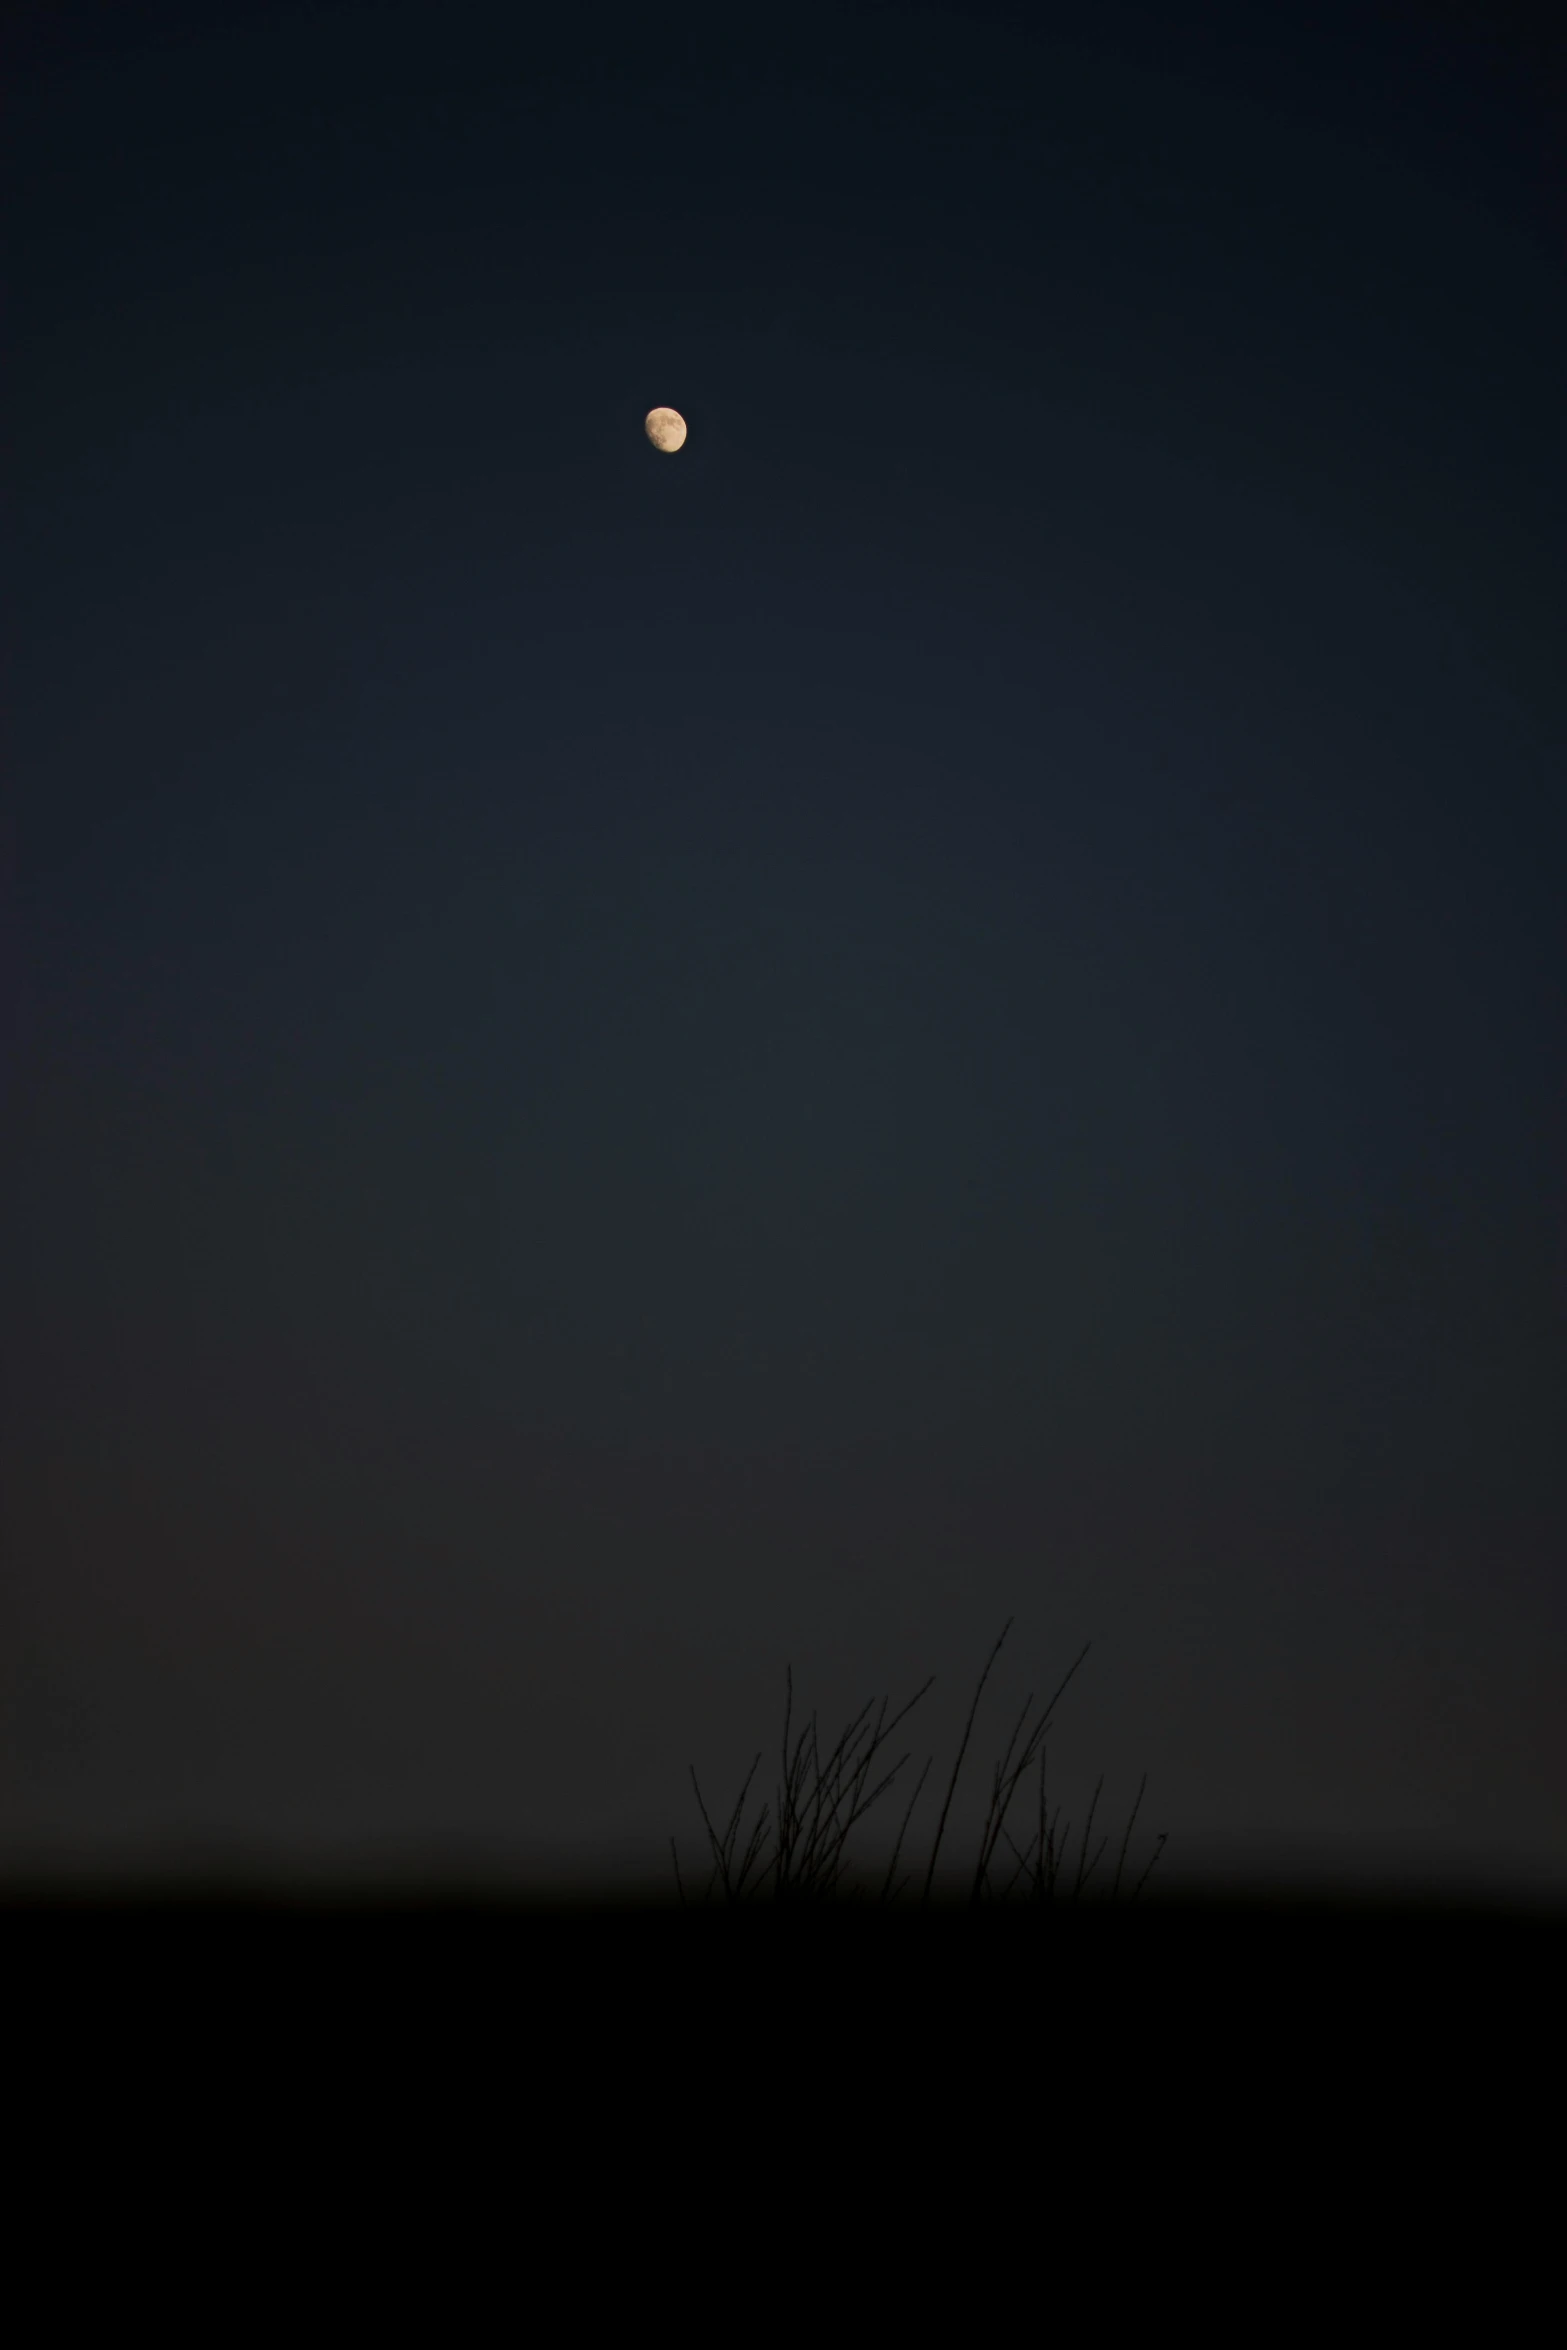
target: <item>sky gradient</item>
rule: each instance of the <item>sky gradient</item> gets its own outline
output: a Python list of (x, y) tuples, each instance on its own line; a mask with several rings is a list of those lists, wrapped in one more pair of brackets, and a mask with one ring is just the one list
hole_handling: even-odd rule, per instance
[[(1567, 817), (1567, 318), (1555, 63), (1484, 12), (1217, 10), (1198, 37), (1163, 10), (582, 12), (273, 6), (23, 11), (8, 112), (5, 1402), (0, 1597), (0, 1868), (204, 1860), (653, 1874), (703, 1845), (687, 1765), (726, 1813), (757, 1750), (771, 1798), (787, 1664), (824, 1732), (939, 1675), (898, 1746), (943, 1781), (985, 1655), (1011, 1616), (947, 1837), (965, 1857), (1016, 1711), (1093, 1645), (1055, 1715), (1051, 1785), (1119, 1830), (1147, 1772), (1133, 1860), (1167, 1829), (1164, 1874), (1482, 1881), (1567, 1894)], [(667, 402), (690, 426), (678, 456), (649, 448), (642, 415)]]

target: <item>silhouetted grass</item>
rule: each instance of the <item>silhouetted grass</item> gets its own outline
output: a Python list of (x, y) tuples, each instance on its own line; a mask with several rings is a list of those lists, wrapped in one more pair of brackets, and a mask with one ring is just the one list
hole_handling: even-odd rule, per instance
[[(869, 1700), (845, 1730), (824, 1764), (819, 1754), (815, 1713), (789, 1756), (793, 1669), (786, 1667), (786, 1707), (782, 1747), (783, 1776), (776, 1792), (774, 1852), (759, 1870), (769, 1809), (765, 1803), (737, 1866), (734, 1851), (747, 1794), (762, 1756), (759, 1749), (721, 1839), (708, 1814), (692, 1765), (691, 1777), (715, 1861), (702, 1901), (721, 1884), (725, 1904), (753, 1903), (771, 1877), (771, 1900), (800, 1904), (862, 1900), (861, 1887), (844, 1888), (844, 1848), (851, 1830), (894, 1781), (908, 1754), (904, 1754), (868, 1795), (863, 1792), (876, 1755), (894, 1728), (934, 1684), (934, 1674), (888, 1724), (885, 1700), (869, 1743), (855, 1762), (856, 1751), (868, 1734)], [(1021, 1876), (1029, 1902), (1052, 1903), (1071, 1839), (1071, 1822), (1060, 1840), (1047, 1814), (1045, 1738), (1054, 1706), (1088, 1651), (1086, 1644), (1013, 1763), (1014, 1750), (1033, 1701), (1030, 1694), (992, 1781), (991, 1797), (968, 1901), (1009, 1900)], [(941, 1842), (983, 1687), (1014, 1619), (1008, 1618), (980, 1676), (925, 1872), (918, 1905), (928, 1905)], [(1037, 1834), (1021, 1849), (1005, 1826), (1016, 1788), (1037, 1757), (1040, 1772)], [(911, 1879), (893, 1883), (908, 1824), (930, 1766), (929, 1758), (913, 1791), (876, 1903), (896, 1905)], [(1086, 1821), (1070, 1901), (1077, 1904), (1105, 1847), (1087, 1863), (1088, 1841), (1103, 1780), (1101, 1775)], [(999, 1894), (991, 1883), (992, 1862), (1003, 1837), (1017, 1863)], [(1117, 1900), (1130, 1836), (1146, 1785), (1146, 1772), (1126, 1829), (1110, 1900)], [(1130, 1895), (1135, 1900), (1168, 1839), (1161, 1831), (1153, 1855)], [(670, 1841), (680, 1902), (687, 1904), (674, 1837)], [(806, 1792), (807, 1767), (815, 1769), (815, 1786)]]

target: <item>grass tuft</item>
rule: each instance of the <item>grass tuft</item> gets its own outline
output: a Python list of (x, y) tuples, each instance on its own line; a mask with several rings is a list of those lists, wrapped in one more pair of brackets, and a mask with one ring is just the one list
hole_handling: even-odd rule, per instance
[[(765, 1803), (737, 1862), (735, 1848), (747, 1795), (762, 1755), (759, 1749), (721, 1837), (708, 1814), (693, 1765), (690, 1772), (714, 1864), (701, 1901), (708, 1903), (720, 1886), (724, 1904), (752, 1903), (769, 1883), (771, 1900), (799, 1904), (862, 1900), (862, 1889), (844, 1886), (844, 1848), (853, 1827), (889, 1787), (909, 1758), (906, 1752), (867, 1795), (864, 1787), (884, 1741), (934, 1684), (933, 1674), (888, 1724), (884, 1698), (873, 1735), (865, 1722), (872, 1700), (850, 1722), (824, 1763), (820, 1754), (815, 1713), (790, 1754), (789, 1737), (793, 1706), (792, 1669), (787, 1666), (781, 1780), (775, 1792), (774, 1851), (763, 1861), (768, 1810)], [(968, 1900), (1010, 1900), (1020, 1877), (1026, 1879), (1026, 1901), (1051, 1903), (1070, 1843), (1071, 1823), (1061, 1837), (1047, 1814), (1045, 1738), (1055, 1704), (1089, 1651), (1086, 1644), (1013, 1762), (1014, 1751), (1034, 1699), (1027, 1698), (1004, 1756), (993, 1772), (990, 1803)], [(1014, 1619), (1008, 1618), (981, 1674), (940, 1815), (918, 1902), (927, 1906), (947, 1819), (986, 1680)], [(1020, 1849), (1005, 1825), (1018, 1784), (1037, 1758), (1039, 1769), (1038, 1827), (1032, 1843)], [(899, 1903), (911, 1879), (894, 1880), (908, 1825), (930, 1765), (929, 1757), (911, 1796), (876, 1902), (884, 1907)], [(1104, 1840), (1088, 1864), (1087, 1843), (1103, 1782), (1102, 1775), (1089, 1808), (1070, 1899), (1077, 1904), (1104, 1850)], [(1003, 1836), (1017, 1864), (998, 1894), (990, 1877), (997, 1846)], [(1128, 1844), (1146, 1786), (1145, 1772), (1122, 1845), (1110, 1901), (1118, 1900)], [(1168, 1839), (1163, 1831), (1131, 1897), (1139, 1893)], [(680, 1904), (688, 1905), (674, 1837), (670, 1839)]]

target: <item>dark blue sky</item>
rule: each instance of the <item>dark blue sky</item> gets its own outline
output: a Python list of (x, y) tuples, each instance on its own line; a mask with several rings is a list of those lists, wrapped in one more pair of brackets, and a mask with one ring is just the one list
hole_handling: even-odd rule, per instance
[[(7, 1231), (0, 1859), (460, 1857), (605, 1871), (699, 1845), (687, 1763), (726, 1811), (758, 1745), (775, 1754), (786, 1658), (825, 1729), (938, 1673), (909, 1743), (943, 1775), (989, 1644), (1015, 1615), (950, 1831), (963, 1847), (1023, 1693), (1050, 1691), (1087, 1640), (1050, 1754), (1071, 1817), (1102, 1770), (1112, 1819), (1170, 1831), (1163, 1868), (1567, 1880), (1567, 968), (1562, 923), (1567, 755), (1567, 317), (1557, 61), (1489, 10), (1157, 10), (574, 11), (557, 35), (519, 8), (71, 6), (23, 11), (7, 97)], [(640, 420), (665, 401), (689, 419), (684, 451), (655, 455)]]

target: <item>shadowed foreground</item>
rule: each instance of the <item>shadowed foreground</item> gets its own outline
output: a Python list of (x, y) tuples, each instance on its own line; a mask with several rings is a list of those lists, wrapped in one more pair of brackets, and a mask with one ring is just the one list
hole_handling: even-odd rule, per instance
[[(359, 1882), (207, 1875), (154, 1882), (15, 1881), (0, 1888), (0, 1936), (21, 2014), (57, 2026), (31, 2044), (149, 2065), (164, 2094), (171, 2079), (302, 2073), (310, 2096), (351, 2068), (366, 2109), (463, 2079), (526, 2116), (546, 2098), (562, 2128), (647, 2101), (686, 2112), (760, 2093), (783, 2127), (813, 2126), (843, 2102), (873, 2093), (887, 2112), (957, 2097), (983, 2128), (1049, 2108), (1081, 2131), (1224, 2129), (1281, 2165), (1320, 2160), (1325, 2131), (1341, 2164), (1365, 2120), (1406, 2163), (1433, 2158), (1461, 2106), (1516, 2093), (1542, 2063), (1567, 1966), (1567, 1905), (1304, 1891), (1170, 1888), (1149, 1862), (1127, 1869), (1129, 1822), (1112, 1875), (1094, 1876), (1102, 1854), (1047, 1811), (1042, 1720), (1014, 1763), (1020, 1724), (1000, 1766), (972, 1875), (936, 1878), (941, 1839), (979, 1702), (977, 1690), (935, 1833), (913, 1868), (861, 1869), (845, 1856), (847, 1833), (897, 1775), (869, 1776), (885, 1730), (850, 1727), (823, 1762), (813, 1720), (791, 1753), (787, 1712), (776, 1798), (741, 1842), (747, 1786), (720, 1825), (692, 1779), (708, 1842), (705, 1868), (672, 1848), (670, 1876), (630, 1892), (466, 1880)], [(1039, 1760), (1038, 1828), (1018, 1842), (1006, 1829), (1010, 1800), (1032, 1760)]]

